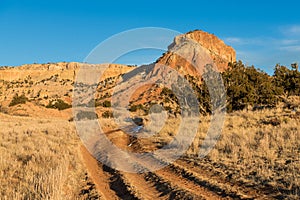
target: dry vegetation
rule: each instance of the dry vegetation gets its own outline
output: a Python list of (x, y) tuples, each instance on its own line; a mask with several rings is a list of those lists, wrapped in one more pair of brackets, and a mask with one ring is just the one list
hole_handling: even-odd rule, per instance
[[(222, 134), (215, 147), (205, 158), (198, 158), (197, 154), (210, 124), (210, 116), (204, 116), (200, 117), (199, 131), (191, 147), (181, 159), (161, 170), (152, 173), (138, 174), (132, 174), (118, 171), (105, 166), (99, 165), (80, 150), (82, 145), (76, 133), (73, 122), (69, 122), (66, 118), (36, 118), (25, 116), (13, 116), (0, 113), (0, 123), (2, 128), (0, 132), (0, 174), (1, 182), (0, 199), (97, 199), (101, 198), (106, 199), (205, 199), (231, 198), (240, 199), (258, 198), (277, 199), (299, 199), (300, 193), (300, 157), (299, 112), (290, 109), (281, 104), (278, 108), (253, 111), (237, 111), (227, 114)], [(148, 138), (135, 139), (122, 132), (112, 119), (100, 119), (101, 126), (107, 131), (116, 130), (109, 133), (108, 138), (119, 147), (128, 150), (139, 152), (148, 152), (160, 148), (172, 140), (177, 131), (181, 118), (170, 117), (164, 122), (160, 113), (154, 113), (151, 119), (146, 119), (146, 132), (160, 132), (152, 137)]]
[(93, 184), (88, 177), (79, 149), (81, 144), (71, 124), (67, 120), (53, 119), (36, 119), (25, 117), (16, 117), (1, 114), (0, 149), (0, 180), (1, 184), (0, 199), (56, 199), (90, 199), (98, 196)]
[[(296, 116), (279, 108), (278, 109), (255, 111), (238, 111), (227, 115), (222, 135), (215, 148), (201, 162), (209, 162), (214, 166), (220, 169), (228, 181), (239, 182), (254, 188), (262, 188), (265, 190), (270, 190), (270, 195), (279, 198), (285, 198), (298, 199), (300, 195), (300, 177), (299, 173), (300, 169), (300, 129), (299, 125), (300, 115)], [(201, 139), (204, 139), (206, 131), (209, 125), (210, 117), (205, 117), (202, 121), (198, 137), (199, 141), (196, 140), (194, 144), (196, 146), (201, 145)], [(192, 157), (197, 152), (190, 150), (187, 154)]]
[[(105, 190), (100, 188), (96, 192), (95, 178), (88, 176), (85, 163), (80, 150), (81, 143), (75, 131), (73, 124), (65, 119), (40, 119), (28, 117), (12, 116), (1, 114), (1, 131), (0, 158), (1, 188), (0, 199), (97, 199), (111, 191), (112, 198), (128, 199), (150, 199), (151, 195), (142, 189), (151, 189), (153, 195), (160, 199), (169, 198), (179, 199), (184, 198), (215, 198), (215, 196), (230, 198), (242, 198), (298, 199), (300, 195), (300, 157), (299, 113), (280, 107), (274, 109), (266, 109), (258, 111), (238, 111), (228, 114), (227, 113), (222, 135), (218, 141), (216, 146), (206, 157), (201, 159), (197, 158), (197, 154), (210, 124), (210, 116), (201, 116), (201, 121), (196, 139), (184, 157), (163, 170), (152, 173), (137, 175), (115, 171), (104, 166), (99, 168), (105, 175), (107, 184)], [(131, 150), (136, 151), (152, 151), (164, 145), (173, 138), (180, 122), (180, 118), (169, 118), (158, 134), (152, 137), (135, 140), (129, 139), (124, 133), (117, 131), (108, 137), (121, 148), (129, 149), (128, 144), (133, 143)], [(107, 130), (113, 130), (119, 127), (110, 119), (101, 119), (101, 125)], [(156, 126), (146, 127), (146, 132), (159, 131), (154, 127), (159, 127), (163, 121), (155, 113), (152, 119)], [(99, 185), (104, 184), (101, 178)]]
[[(171, 197), (176, 199), (187, 198), (197, 199), (201, 197), (210, 199), (215, 198), (212, 194), (217, 194), (221, 197), (241, 199), (299, 199), (300, 193), (300, 129), (299, 125), (300, 113), (287, 108), (282, 104), (276, 108), (253, 111), (244, 110), (234, 112), (226, 115), (223, 132), (214, 149), (205, 158), (198, 158), (199, 149), (210, 125), (211, 116), (202, 116), (197, 136), (190, 148), (182, 158), (166, 168), (153, 173), (141, 175), (147, 181), (143, 184), (162, 184), (155, 189), (163, 197)], [(172, 140), (180, 122), (180, 118), (169, 118), (166, 122), (161, 130), (156, 128), (164, 121), (155, 114), (152, 119), (155, 126), (146, 127), (145, 132), (160, 131), (159, 133), (150, 138), (130, 139), (121, 131), (117, 131), (108, 136), (118, 147), (133, 151), (144, 152), (149, 152), (160, 148)], [(123, 179), (128, 190), (124, 190), (139, 199), (139, 195), (148, 200), (147, 194), (141, 195), (135, 180), (131, 179), (127, 180), (128, 173), (112, 171)], [(106, 119), (102, 121), (102, 126), (107, 127), (107, 130), (113, 130), (118, 128), (111, 119)], [(198, 191), (204, 188), (209, 190), (200, 192), (200, 197)], [(132, 144), (131, 148), (127, 147), (130, 142)], [(181, 191), (183, 196), (179, 195), (178, 191)], [(201, 188), (196, 188), (200, 185)], [(122, 198), (125, 196), (118, 196)]]

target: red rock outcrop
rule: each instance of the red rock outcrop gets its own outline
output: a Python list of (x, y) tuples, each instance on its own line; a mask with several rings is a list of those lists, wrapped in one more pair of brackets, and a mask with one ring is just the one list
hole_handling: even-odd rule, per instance
[[(176, 36), (173, 42), (169, 47), (169, 51), (157, 60), (157, 63), (169, 66), (177, 70), (191, 75), (195, 75), (195, 71), (191, 65), (186, 59), (179, 55), (174, 53), (173, 49), (181, 45), (185, 42), (189, 40), (194, 42), (200, 45), (206, 52), (210, 56), (218, 70), (221, 72), (228, 68), (228, 62), (236, 62), (236, 53), (234, 49), (230, 46), (226, 45), (221, 39), (214, 35), (200, 30), (195, 30), (197, 31), (192, 31), (182, 35)], [(190, 56), (194, 53), (195, 49), (193, 49), (193, 45), (190, 45)]]

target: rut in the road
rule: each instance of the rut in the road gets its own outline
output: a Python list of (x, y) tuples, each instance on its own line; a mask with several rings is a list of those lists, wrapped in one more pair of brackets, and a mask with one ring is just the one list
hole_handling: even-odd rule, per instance
[(182, 175), (174, 171), (168, 167), (165, 168), (160, 170), (154, 173), (157, 175), (163, 178), (169, 182), (173, 187), (177, 187), (188, 192), (194, 196), (198, 198), (195, 199), (201, 198), (200, 197), (204, 199), (221, 199), (221, 197), (217, 194), (212, 191), (210, 191), (200, 185), (199, 185), (193, 181), (190, 180), (183, 177), (182, 176)]
[(139, 200), (139, 199), (129, 183), (125, 180), (121, 173), (111, 168), (104, 165), (103, 166), (103, 171), (108, 173), (111, 175), (110, 180), (110, 189), (112, 189), (117, 195), (120, 199), (125, 200)]
[(164, 197), (168, 199), (179, 199), (177, 200), (183, 199), (187, 199), (185, 200), (192, 199), (200, 199), (198, 200), (204, 199), (200, 196), (196, 196), (198, 195), (193, 194), (186, 190), (172, 184), (167, 180), (166, 180), (162, 177), (157, 175), (157, 174), (150, 172), (145, 175), (145, 179), (149, 182), (153, 182), (156, 189), (161, 192), (161, 193), (160, 197)]

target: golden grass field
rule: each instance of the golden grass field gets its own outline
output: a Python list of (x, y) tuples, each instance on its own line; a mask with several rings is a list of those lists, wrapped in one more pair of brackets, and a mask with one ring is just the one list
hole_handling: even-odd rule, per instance
[[(198, 159), (197, 154), (210, 124), (210, 116), (202, 116), (197, 135), (189, 150), (178, 161), (163, 169), (154, 172), (142, 174), (133, 174), (115, 170), (98, 163), (82, 148), (82, 144), (76, 133), (74, 123), (64, 118), (43, 117), (37, 118), (22, 116), (13, 116), (0, 113), (0, 122), (1, 126), (0, 137), (0, 180), (1, 184), (0, 199), (102, 199), (223, 199), (300, 199), (300, 136), (300, 114), (279, 106), (275, 109), (255, 111), (238, 111), (226, 115), (223, 132), (214, 149), (204, 158)], [(169, 141), (173, 137), (180, 119), (176, 118), (169, 118), (159, 134), (149, 139), (139, 139), (135, 141), (132, 150), (141, 151), (150, 151)], [(116, 131), (107, 136), (114, 142), (119, 142), (119, 148), (128, 149), (129, 139), (123, 131)], [(117, 128), (111, 119), (99, 119), (105, 130), (113, 130)]]
[[(0, 178), (1, 186), (0, 199), (70, 199), (88, 199), (86, 197), (94, 195), (91, 182), (89, 182), (86, 169), (82, 161), (80, 150), (81, 143), (72, 125), (68, 121), (59, 119), (40, 119), (36, 118), (12, 116), (1, 114), (0, 117), (1, 130), (0, 157)], [(86, 195), (83, 194), (85, 190), (89, 190), (90, 194)], [(89, 184), (91, 188), (88, 188)]]

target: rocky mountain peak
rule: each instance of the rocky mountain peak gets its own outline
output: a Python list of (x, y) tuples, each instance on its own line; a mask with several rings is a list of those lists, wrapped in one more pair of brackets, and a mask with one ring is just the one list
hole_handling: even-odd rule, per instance
[[(190, 63), (185, 59), (180, 56), (174, 54), (174, 48), (182, 46), (182, 44), (188, 40), (194, 42), (198, 44), (205, 49), (210, 56), (219, 71), (224, 71), (228, 66), (228, 62), (236, 62), (236, 53), (234, 49), (230, 46), (226, 45), (223, 41), (216, 36), (212, 34), (200, 30), (196, 30), (175, 37), (173, 42), (168, 48), (168, 52), (158, 59), (157, 63), (164, 64), (162, 65), (167, 65), (178, 70), (177, 68), (184, 68), (183, 71), (189, 72), (193, 71), (191, 68)], [(192, 52), (195, 50), (190, 47), (189, 51)], [(194, 75), (193, 73), (189, 75)]]

